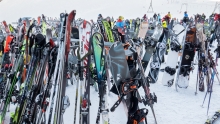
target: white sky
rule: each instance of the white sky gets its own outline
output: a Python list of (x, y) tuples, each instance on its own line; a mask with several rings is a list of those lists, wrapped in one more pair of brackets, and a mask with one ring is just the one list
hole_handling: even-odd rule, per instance
[[(102, 14), (104, 16), (113, 16), (116, 18), (121, 15), (127, 18), (131, 18), (142, 17), (146, 13), (148, 8), (150, 4), (150, 0), (120, 0), (120, 2), (117, 0), (59, 0), (3, 0), (0, 4), (0, 21), (5, 20), (8, 22), (13, 22), (18, 20), (18, 18), (27, 16), (36, 18), (36, 17), (42, 15), (40, 14), (45, 14), (45, 16), (58, 17), (60, 13), (65, 11), (69, 12), (74, 9), (77, 11), (77, 18), (81, 17), (88, 20), (97, 18), (98, 14)], [(211, 14), (215, 6), (215, 2), (208, 0), (153, 0), (153, 7), (155, 12), (163, 15), (170, 11), (174, 18), (175, 17), (182, 18), (183, 14), (180, 12), (181, 4), (187, 2), (188, 4), (187, 10), (190, 15), (197, 13)], [(183, 5), (182, 11), (185, 11), (185, 7)], [(172, 1), (177, 1), (173, 3), (169, 3)], [(151, 14), (147, 14), (150, 16)]]

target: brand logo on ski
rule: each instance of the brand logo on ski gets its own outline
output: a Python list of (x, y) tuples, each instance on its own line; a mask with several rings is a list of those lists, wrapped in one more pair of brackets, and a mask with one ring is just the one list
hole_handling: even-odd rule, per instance
[(185, 58), (186, 59), (188, 60), (190, 57), (189, 55), (186, 55)]

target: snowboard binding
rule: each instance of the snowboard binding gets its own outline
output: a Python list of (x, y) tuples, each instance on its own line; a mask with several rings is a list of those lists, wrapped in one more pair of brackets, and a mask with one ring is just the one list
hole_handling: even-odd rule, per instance
[(119, 98), (111, 108), (110, 110), (111, 112), (116, 111), (114, 110), (118, 107), (122, 100), (124, 96), (125, 96), (129, 93), (137, 91), (137, 90), (139, 86), (138, 80), (135, 80), (135, 81), (131, 79), (126, 79), (122, 81), (120, 87), (121, 94), (122, 94)]
[(157, 97), (154, 92), (153, 95), (151, 92), (149, 95), (150, 98), (147, 98), (149, 97), (145, 95), (145, 98), (142, 97), (142, 100), (145, 106), (148, 105), (148, 106), (154, 103), (154, 102), (157, 103)]
[(123, 80), (122, 83), (121, 88), (121, 92), (126, 95), (131, 92), (134, 91), (136, 91), (138, 89), (139, 85), (138, 80), (133, 81), (132, 79), (125, 79), (127, 80)]
[(146, 49), (148, 48), (146, 47), (155, 47), (157, 44), (156, 40), (155, 42), (151, 37), (146, 37), (144, 40), (144, 42), (146, 46), (145, 50)]
[(176, 69), (174, 68), (172, 68), (168, 66), (164, 68), (166, 69), (165, 70), (168, 74), (173, 75), (176, 73)]
[(130, 115), (128, 120), (127, 124), (137, 124), (144, 121), (146, 116), (148, 113), (148, 109), (144, 108), (140, 109), (138, 109), (135, 113)]
[(180, 75), (181, 73), (184, 77), (189, 75), (189, 73), (191, 69), (191, 67), (189, 66), (181, 66), (180, 69)]
[(181, 45), (178, 44), (174, 42), (171, 42), (170, 46), (172, 51), (176, 51), (177, 52), (181, 50)]

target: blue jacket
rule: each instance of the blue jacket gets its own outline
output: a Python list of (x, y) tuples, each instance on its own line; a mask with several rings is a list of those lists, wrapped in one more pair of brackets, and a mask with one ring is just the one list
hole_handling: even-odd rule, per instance
[(122, 20), (118, 20), (116, 24), (117, 27), (120, 28), (124, 28), (124, 22)]
[(159, 22), (160, 18), (161, 19), (160, 15), (157, 16)]
[(184, 17), (188, 17), (188, 14), (186, 13), (184, 13)]

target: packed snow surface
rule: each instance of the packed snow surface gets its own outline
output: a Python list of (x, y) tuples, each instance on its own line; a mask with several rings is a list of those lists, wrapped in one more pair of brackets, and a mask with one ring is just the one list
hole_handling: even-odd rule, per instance
[[(35, 18), (43, 14), (49, 17), (59, 17), (60, 12), (69, 12), (74, 9), (75, 9), (77, 13), (76, 18), (83, 18), (88, 20), (92, 19), (96, 20), (98, 14), (102, 14), (104, 17), (108, 16), (116, 18), (121, 15), (126, 19), (131, 18), (142, 17), (146, 12), (149, 17), (153, 15), (153, 13), (147, 13), (147, 11), (150, 5), (150, 0), (108, 0), (110, 1), (102, 0), (4, 0), (0, 2), (0, 21), (6, 20), (8, 22), (15, 22), (21, 17), (31, 17)], [(150, 87), (151, 92), (155, 92), (158, 98), (158, 103), (154, 104), (154, 108), (158, 123), (159, 124), (204, 124), (207, 118), (208, 95), (203, 108), (201, 106), (206, 92), (198, 92), (195, 96), (195, 92), (197, 73), (197, 64), (192, 74), (191, 72), (189, 87), (186, 89), (179, 89), (179, 92), (176, 92), (174, 86), (170, 87), (166, 87), (161, 84), (162, 80), (163, 72), (160, 72), (159, 79), (156, 84), (151, 84)], [(159, 13), (163, 16), (170, 10), (173, 19), (175, 17), (181, 19), (183, 16), (183, 12), (187, 10), (190, 17), (197, 13), (201, 14), (204, 13), (207, 17), (213, 12), (216, 0), (215, 1), (203, 0), (153, 0), (153, 8), (154, 12)], [(72, 124), (74, 118), (76, 82), (68, 87), (65, 94), (69, 96), (71, 104), (64, 114), (64, 124)], [(208, 116), (212, 116), (214, 112), (220, 109), (220, 85), (215, 77), (209, 112)], [(120, 105), (113, 114), (110, 111), (110, 124), (126, 124), (127, 118), (122, 105)], [(91, 86), (91, 107), (90, 116), (91, 124), (95, 123), (98, 110), (98, 103), (99, 101), (98, 94)], [(109, 105), (111, 107), (119, 97), (111, 93), (108, 97)], [(149, 113), (147, 117), (149, 124), (154, 124), (154, 119), (150, 108), (147, 106)], [(5, 123), (9, 124), (9, 114), (8, 112)], [(11, 111), (14, 111), (15, 106), (11, 106)], [(141, 95), (144, 95), (144, 91), (140, 90)], [(140, 104), (140, 108), (146, 107)], [(215, 12), (220, 12), (217, 8)], [(219, 65), (216, 69), (220, 70)], [(219, 120), (216, 124), (220, 124)], [(78, 123), (78, 116), (77, 121)]]

